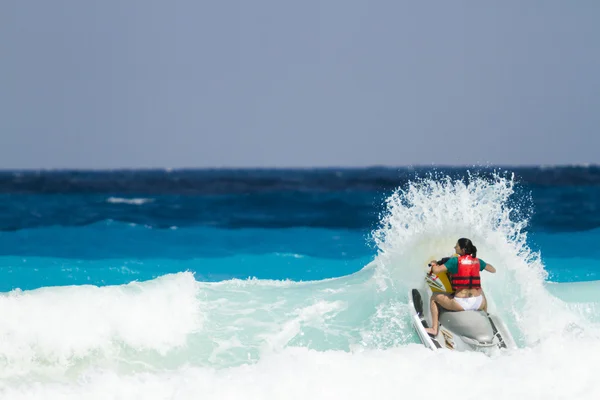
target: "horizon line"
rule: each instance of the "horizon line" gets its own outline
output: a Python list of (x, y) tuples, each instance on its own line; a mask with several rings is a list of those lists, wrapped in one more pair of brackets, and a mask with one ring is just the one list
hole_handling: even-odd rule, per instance
[(33, 167), (21, 168), (0, 168), (0, 173), (11, 172), (105, 172), (130, 171), (163, 171), (167, 172), (188, 171), (239, 171), (243, 170), (266, 171), (308, 171), (331, 170), (370, 170), (379, 169), (383, 170), (400, 169), (466, 169), (470, 168), (483, 169), (493, 169), (497, 168), (504, 169), (508, 168), (519, 169), (540, 169), (563, 168), (596, 168), (600, 167), (600, 163), (565, 163), (563, 164), (489, 164), (484, 165), (470, 164), (449, 165), (443, 164), (437, 164), (427, 165), (423, 164), (405, 165), (386, 165), (346, 166), (341, 165), (335, 166), (233, 166), (177, 167), (101, 167), (97, 168), (91, 167), (43, 167), (37, 168)]

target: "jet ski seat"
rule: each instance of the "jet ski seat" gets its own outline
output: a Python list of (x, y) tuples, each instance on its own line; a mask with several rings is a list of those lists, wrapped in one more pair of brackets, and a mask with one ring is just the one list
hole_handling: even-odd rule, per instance
[(467, 338), (475, 340), (481, 343), (491, 343), (494, 338), (494, 331), (486, 312), (482, 311), (449, 311), (440, 307), (440, 312), (439, 321), (441, 325), (456, 334)]

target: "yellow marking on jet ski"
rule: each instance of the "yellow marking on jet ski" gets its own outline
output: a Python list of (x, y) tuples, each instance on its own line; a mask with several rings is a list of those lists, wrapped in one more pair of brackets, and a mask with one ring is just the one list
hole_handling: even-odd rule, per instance
[(451, 284), (448, 276), (446, 272), (441, 272), (440, 274), (436, 274), (426, 275), (425, 279), (428, 285), (433, 293), (453, 293), (454, 291)]
[[(431, 274), (426, 275), (425, 279), (428, 285), (431, 289), (433, 293), (454, 293), (454, 289), (453, 289), (449, 278), (447, 272), (445, 271), (438, 274)], [(453, 254), (452, 257), (458, 257), (458, 254)]]

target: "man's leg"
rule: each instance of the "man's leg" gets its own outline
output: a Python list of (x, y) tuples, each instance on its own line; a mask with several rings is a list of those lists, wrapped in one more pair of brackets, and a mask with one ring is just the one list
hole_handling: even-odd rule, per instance
[(464, 309), (448, 295), (443, 293), (436, 293), (431, 296), (430, 306), (432, 318), (432, 328), (426, 328), (427, 333), (431, 334), (435, 336), (438, 332), (439, 322), (439, 310), (437, 304), (439, 304), (446, 309), (452, 311), (464, 311)]
[(437, 304), (434, 297), (438, 295), (433, 293), (430, 299), (430, 308), (432, 320), (432, 325), (430, 328), (426, 328), (427, 333), (432, 335), (435, 336), (437, 335), (439, 320), (439, 310), (437, 306)]
[(487, 300), (484, 294), (482, 292), (482, 296), (483, 298), (481, 306), (480, 305), (479, 310), (483, 310), (483, 311), (487, 312)]

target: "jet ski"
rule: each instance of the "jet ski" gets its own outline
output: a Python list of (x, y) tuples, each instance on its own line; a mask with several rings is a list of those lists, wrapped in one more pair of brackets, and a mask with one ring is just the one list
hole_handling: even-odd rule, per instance
[(460, 351), (477, 351), (490, 352), (499, 349), (516, 349), (516, 344), (510, 332), (499, 317), (483, 311), (449, 311), (438, 305), (439, 313), (439, 327), (437, 337), (430, 336), (424, 329), (431, 326), (430, 299), (432, 293), (437, 292), (453, 293), (449, 278), (445, 273), (427, 275), (423, 287), (411, 289), (408, 294), (409, 307), (411, 314), (411, 321), (423, 345), (432, 350), (446, 349)]

